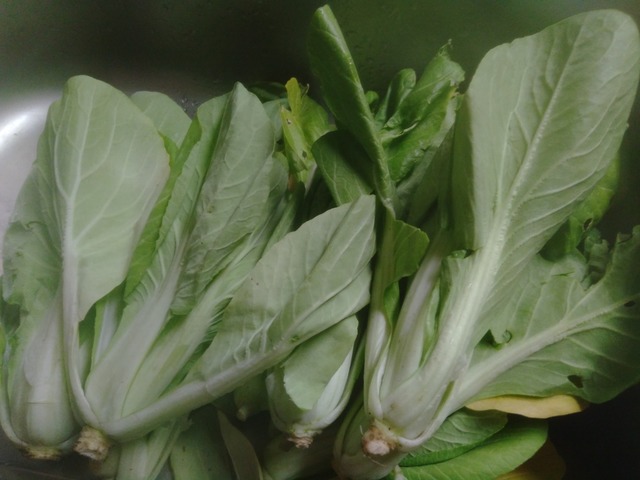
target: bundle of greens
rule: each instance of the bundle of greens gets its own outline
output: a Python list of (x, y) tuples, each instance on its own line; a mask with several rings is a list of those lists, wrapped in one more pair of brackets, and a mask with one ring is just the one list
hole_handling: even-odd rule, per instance
[(635, 24), (619, 11), (597, 11), (579, 15), (487, 53), (463, 94), (465, 75), (445, 45), (421, 73), (401, 69), (382, 95), (365, 90), (336, 19), (326, 5), (314, 14), (307, 39), (311, 66), (320, 88), (320, 104), (293, 78), (271, 97), (241, 85), (202, 104), (190, 119), (172, 99), (158, 92), (127, 94), (86, 75), (69, 79), (61, 98), (51, 106), (32, 171), (21, 191), (4, 242), (0, 332), (2, 353), (0, 419), (7, 437), (32, 457), (51, 460), (74, 450), (95, 460), (97, 477), (124, 479), (287, 479), (320, 478), (380, 479), (495, 478), (516, 468), (542, 449), (548, 434), (541, 418), (579, 410), (585, 402), (605, 402), (640, 380), (640, 226), (609, 243), (595, 228), (616, 189), (620, 146), (640, 77), (640, 41)]

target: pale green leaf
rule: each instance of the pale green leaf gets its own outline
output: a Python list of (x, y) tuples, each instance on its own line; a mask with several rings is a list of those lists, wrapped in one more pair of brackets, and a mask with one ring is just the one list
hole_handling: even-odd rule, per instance
[[(141, 480), (156, 479), (167, 461), (180, 435), (189, 425), (187, 417), (180, 417), (156, 429), (147, 435), (135, 440), (118, 445), (115, 453), (117, 457), (117, 468), (116, 479)], [(106, 463), (110, 462), (107, 458)]]
[(292, 78), (285, 85), (287, 91), (288, 107), (283, 106), (280, 111), (285, 153), (288, 160), (290, 172), (300, 180), (305, 181), (309, 172), (315, 164), (311, 148), (315, 141), (330, 130), (328, 114), (324, 109), (307, 95), (307, 89), (302, 87), (296, 79)]
[(587, 287), (581, 283), (587, 267), (579, 260), (550, 263), (541, 259), (530, 266), (523, 281), (513, 288), (513, 301), (496, 307), (486, 314), (494, 317), (510, 339), (497, 349), (483, 342), (476, 348), (470, 369), (461, 387), (462, 394), (473, 393), (476, 398), (484, 398), (507, 394), (517, 395), (546, 396), (561, 394), (572, 395), (593, 402), (606, 401), (640, 380), (640, 278), (634, 265), (640, 265), (640, 228), (636, 228), (632, 236), (620, 236), (614, 247), (610, 263), (599, 281)]
[[(191, 219), (200, 190), (209, 166), (210, 157), (220, 129), (220, 125), (227, 98), (227, 96), (213, 98), (200, 106), (195, 119), (178, 155), (170, 181), (174, 186), (166, 194), (165, 204), (158, 208), (163, 218), (156, 232), (149, 232), (150, 237), (136, 253), (138, 262), (132, 266), (127, 279), (126, 306), (119, 318), (117, 328), (108, 346), (100, 356), (100, 361), (94, 365), (85, 382), (85, 393), (95, 413), (104, 419), (122, 416), (123, 404), (137, 370), (133, 365), (139, 366), (163, 328), (176, 287), (185, 246), (192, 223)], [(139, 318), (144, 318), (144, 328), (140, 327)]]
[[(33, 315), (24, 325), (33, 324), (34, 330), (19, 334), (26, 350), (15, 349), (13, 380), (16, 388), (9, 393), (9, 401), (22, 406), (12, 414), (14, 423), (29, 426), (20, 435), (31, 437), (40, 444), (58, 443), (52, 439), (59, 436), (59, 428), (50, 428), (50, 419), (56, 418), (55, 426), (62, 426), (68, 436), (75, 427), (68, 403), (75, 400), (84, 409), (79, 383), (88, 358), (79, 348), (78, 324), (94, 304), (124, 280), (133, 251), (150, 212), (168, 176), (169, 160), (161, 138), (151, 121), (123, 93), (104, 83), (89, 77), (73, 77), (66, 83), (61, 100), (52, 105), (45, 132), (40, 141), (37, 160), (20, 196), (21, 200), (8, 231), (4, 254), (12, 258), (5, 265), (5, 295), (23, 302), (25, 315)], [(71, 401), (65, 385), (68, 380), (75, 397)], [(13, 261), (20, 271), (14, 278)], [(45, 438), (36, 429), (51, 432)], [(25, 234), (30, 238), (25, 242), (18, 239)], [(68, 374), (67, 381), (63, 376), (65, 368)]]
[(132, 102), (138, 106), (144, 114), (148, 116), (153, 122), (159, 132), (170, 140), (176, 147), (180, 146), (191, 124), (191, 120), (184, 110), (173, 100), (168, 96), (160, 92), (144, 91), (140, 91), (131, 95)]
[(284, 369), (284, 386), (289, 396), (300, 409), (311, 409), (335, 373), (353, 349), (358, 330), (358, 320), (354, 317), (349, 317), (308, 340), (295, 349), (279, 368)]
[(286, 236), (266, 253), (237, 292), (226, 310), (218, 333), (208, 350), (198, 364), (200, 370), (205, 369), (205, 376), (214, 377), (228, 370), (255, 363), (261, 364), (264, 359), (286, 355), (302, 342), (362, 308), (368, 299), (369, 276), (368, 265), (374, 249), (373, 221), (374, 217), (374, 201), (372, 196), (365, 196), (352, 203), (337, 207), (305, 223), (296, 231)]
[(175, 298), (171, 307), (173, 314), (184, 315), (191, 309), (211, 281), (234, 257), (233, 253), (259, 226), (269, 213), (266, 208), (271, 190), (272, 155), (275, 143), (275, 136), (272, 124), (260, 101), (240, 84), (236, 84), (226, 105), (218, 138), (211, 156), (209, 169), (199, 194), (194, 213), (194, 222), (184, 254), (184, 261)]
[(621, 12), (605, 10), (573, 16), (536, 34), (493, 49), (484, 57), (471, 82), (463, 103), (455, 137), (452, 198), (460, 248), (492, 250), (492, 265), (484, 267), (492, 272), (500, 270), (495, 287), (499, 292), (547, 241), (603, 176), (618, 151), (637, 88), (640, 65), (640, 45), (637, 28), (631, 18)]

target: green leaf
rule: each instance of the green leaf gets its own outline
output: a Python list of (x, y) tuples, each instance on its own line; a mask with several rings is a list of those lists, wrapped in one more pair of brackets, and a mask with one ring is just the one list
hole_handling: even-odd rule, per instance
[[(135, 440), (121, 444), (116, 448), (117, 464), (117, 472), (114, 478), (125, 478), (129, 480), (141, 480), (156, 479), (175, 448), (176, 443), (181, 434), (189, 425), (186, 417), (182, 417), (163, 425), (147, 435)], [(209, 452), (212, 457), (215, 452)], [(109, 464), (109, 458), (104, 462)], [(190, 477), (194, 479), (203, 477)]]
[(420, 265), (429, 244), (429, 239), (425, 233), (421, 230), (400, 220), (392, 219), (385, 226), (392, 236), (390, 252), (394, 260), (393, 271), (387, 278), (390, 283), (412, 275), (417, 271)]
[(271, 419), (277, 428), (289, 434), (289, 440), (299, 447), (307, 448), (314, 440), (316, 436), (335, 421), (345, 408), (361, 370), (362, 349), (357, 341), (359, 323), (355, 314), (313, 337), (296, 348), (290, 356), (267, 376), (266, 385), (268, 390)]
[[(72, 315), (66, 318), (72, 323), (80, 321), (92, 305), (122, 281), (127, 270), (132, 250), (169, 172), (168, 157), (161, 138), (151, 121), (120, 92), (101, 82), (85, 77), (74, 77), (68, 81), (62, 98), (60, 125), (56, 135), (57, 140), (52, 153), (52, 178), (55, 188), (53, 203), (60, 216), (55, 219), (63, 236), (61, 247), (65, 280), (65, 312)], [(114, 222), (111, 216), (116, 214), (118, 221)]]
[(162, 232), (161, 225), (176, 182), (182, 171), (183, 166), (193, 148), (200, 140), (202, 133), (202, 126), (207, 127), (207, 122), (201, 123), (202, 115), (185, 125), (184, 111), (176, 112), (179, 107), (169, 99), (161, 94), (145, 93), (140, 92), (131, 97), (154, 122), (156, 126), (165, 137), (165, 144), (170, 155), (170, 175), (149, 217), (130, 263), (126, 281), (124, 295), (128, 296), (140, 282), (150, 266), (157, 247), (162, 242)]
[(131, 292), (133, 286), (137, 285), (151, 261), (157, 236), (168, 201), (183, 163), (187, 156), (186, 153), (200, 137), (199, 122), (193, 122), (180, 106), (169, 97), (159, 92), (140, 91), (131, 95), (131, 99), (152, 121), (164, 139), (165, 147), (170, 156), (171, 172), (163, 190), (151, 213), (143, 231), (132, 260), (126, 282), (125, 295)]
[(343, 35), (329, 5), (318, 8), (313, 16), (310, 24), (307, 44), (309, 59), (314, 76), (319, 80), (323, 98), (338, 122), (356, 138), (367, 153), (374, 170), (374, 184), (376, 192), (382, 203), (392, 209), (393, 187), (387, 165), (386, 156), (378, 134), (376, 124), (354, 63)]
[(236, 480), (232, 465), (226, 450), (225, 444), (220, 432), (218, 416), (214, 408), (206, 407), (195, 412), (191, 415), (191, 425), (179, 437), (173, 446), (169, 460), (174, 480)]
[(492, 480), (500, 475), (511, 471), (533, 456), (543, 445), (547, 437), (547, 430), (545, 422), (519, 418), (512, 418), (507, 426), (482, 444), (461, 455), (439, 463), (401, 468), (403, 474), (407, 480)]
[(296, 348), (292, 354), (280, 366), (284, 371), (284, 382), (286, 390), (292, 400), (302, 409), (310, 409), (338, 369), (343, 363), (346, 356), (352, 351), (357, 334), (358, 324), (356, 317), (350, 317), (313, 337)]
[(510, 340), (498, 350), (483, 343), (476, 348), (470, 369), (460, 387), (463, 394), (471, 394), (473, 389), (476, 398), (484, 398), (507, 394), (542, 396), (561, 394), (573, 395), (595, 403), (607, 401), (640, 380), (640, 279), (634, 266), (640, 265), (640, 226), (629, 236), (620, 236), (615, 245), (603, 277), (597, 282), (585, 288), (582, 281), (587, 270), (584, 261), (568, 258), (562, 262), (551, 263), (541, 259), (531, 264), (523, 281), (512, 289), (513, 299), (492, 309), (487, 315), (495, 318), (503, 331), (509, 332)]
[(426, 117), (434, 102), (443, 95), (450, 96), (464, 79), (464, 72), (460, 66), (451, 60), (449, 53), (449, 45), (440, 49), (424, 70), (417, 82), (399, 99), (396, 109), (384, 127), (386, 133), (396, 132), (402, 134), (403, 130), (413, 128), (415, 124)]
[(123, 281), (136, 244), (149, 214), (168, 176), (169, 164), (163, 141), (152, 122), (121, 92), (95, 79), (79, 75), (66, 83), (61, 100), (52, 105), (33, 169), (22, 190), (4, 245), (4, 294), (8, 301), (21, 303), (25, 316), (18, 334), (19, 346), (12, 351), (12, 370), (7, 401), (13, 410), (11, 420), (17, 435), (28, 443), (32, 440), (41, 445), (69, 444), (69, 437), (77, 429), (70, 409), (67, 382), (73, 392), (77, 408), (84, 409), (80, 383), (89, 358), (80, 351), (78, 326), (93, 305)]
[[(210, 155), (218, 136), (223, 113), (228, 97), (220, 96), (203, 103), (198, 109), (195, 117), (172, 163), (171, 174), (164, 190), (152, 213), (150, 221), (137, 248), (127, 278), (125, 295), (128, 303), (144, 300), (147, 292), (154, 289), (152, 278), (165, 275), (160, 271), (167, 264), (171, 263), (168, 259), (175, 255), (178, 247), (187, 233), (187, 220), (193, 212), (194, 205), (210, 163)], [(133, 294), (136, 287), (140, 289), (137, 293)], [(162, 263), (157, 261), (164, 256)]]
[(459, 456), (480, 445), (492, 436), (504, 428), (507, 423), (507, 416), (501, 412), (474, 412), (463, 409), (451, 415), (443, 424), (433, 437), (417, 450), (410, 453), (399, 463), (403, 467), (415, 467), (447, 461)]
[[(145, 356), (127, 393), (127, 410), (143, 407), (151, 402), (164, 391), (181, 380), (188, 369), (215, 336), (224, 311), (234, 294), (273, 239), (275, 228), (281, 219), (278, 201), (282, 199), (285, 177), (279, 175), (281, 181), (276, 182), (278, 188), (272, 188), (272, 193), (265, 203), (265, 213), (262, 220), (263, 224), (258, 226), (255, 231), (238, 246), (226, 267), (216, 275), (192, 309), (185, 316), (173, 316), (166, 324)], [(284, 175), (284, 170), (278, 165), (273, 166)]]
[(390, 176), (396, 183), (407, 176), (419, 162), (429, 161), (444, 139), (448, 131), (452, 128), (458, 103), (457, 98), (457, 88), (464, 78), (464, 72), (458, 64), (450, 60), (446, 49), (442, 49), (429, 64), (413, 89), (402, 100), (397, 110), (381, 130), (380, 134), (387, 154)]
[(371, 176), (366, 153), (350, 134), (344, 131), (335, 131), (324, 135), (313, 144), (312, 151), (320, 173), (331, 193), (333, 200), (339, 205), (356, 200), (360, 196), (372, 193), (373, 178)]
[(384, 255), (393, 261), (380, 260), (380, 264), (386, 266), (384, 292), (387, 319), (392, 319), (396, 317), (397, 302), (400, 300), (397, 293), (398, 283), (401, 279), (412, 276), (418, 269), (429, 244), (429, 239), (423, 231), (399, 220), (388, 218), (385, 228), (386, 238), (391, 240), (385, 245)]
[(632, 19), (620, 12), (608, 10), (591, 12), (571, 17), (536, 34), (493, 49), (484, 57), (469, 86), (457, 125), (454, 155), (452, 200), (455, 213), (455, 226), (461, 247), (475, 250), (488, 245), (499, 245), (500, 251), (495, 261), (505, 264), (500, 276), (503, 284), (508, 283), (529, 258), (540, 249), (605, 174), (618, 151), (638, 84), (640, 45), (637, 28)]
[(543, 248), (542, 253), (545, 258), (556, 260), (567, 254), (574, 252), (579, 245), (585, 238), (588, 233), (601, 219), (606, 212), (618, 186), (620, 163), (618, 156), (608, 169), (605, 175), (588, 196), (576, 209), (562, 226), (547, 243)]
[[(240, 288), (226, 310), (218, 334), (198, 365), (202, 375), (214, 378), (218, 375), (229, 376), (227, 370), (233, 371), (245, 364), (261, 364), (264, 360), (288, 355), (300, 343), (358, 311), (368, 300), (369, 273), (368, 264), (374, 249), (373, 221), (374, 207), (373, 197), (365, 196), (352, 203), (337, 207), (305, 223), (296, 231), (286, 236), (266, 253)], [(272, 285), (279, 285), (275, 291)]]
[(263, 480), (262, 469), (256, 452), (253, 446), (243, 432), (238, 428), (227, 418), (225, 414), (219, 411), (218, 414), (218, 419), (221, 435), (223, 439), (233, 467), (235, 478), (239, 479), (254, 480)]
[(385, 95), (375, 114), (375, 119), (380, 129), (396, 112), (398, 107), (415, 86), (417, 80), (416, 73), (413, 69), (406, 68), (397, 72), (392, 79), (388, 87)]
[(537, 480), (541, 479), (548, 480), (561, 480), (565, 478), (566, 468), (563, 460), (556, 450), (551, 442), (547, 441), (536, 453), (533, 457), (528, 460), (513, 471), (500, 475), (497, 480)]
[[(410, 224), (420, 226), (427, 231), (439, 229), (448, 226), (449, 204), (446, 199), (448, 194), (453, 138), (453, 128), (450, 128), (443, 139), (431, 147), (422, 160), (414, 168), (409, 175), (398, 183), (397, 190), (399, 209), (398, 217)], [(450, 114), (454, 114), (454, 107), (450, 103)], [(431, 213), (437, 211), (437, 216)], [(436, 224), (430, 227), (429, 223)]]
[(49, 198), (54, 195), (53, 186), (49, 179), (51, 175), (51, 167), (49, 163), (53, 155), (53, 147), (61, 119), (62, 109), (61, 101), (57, 100), (50, 106), (43, 133), (39, 139), (36, 160), (18, 195), (12, 217), (5, 234), (3, 248), (3, 295), (7, 302), (18, 305), (26, 312), (33, 312), (36, 317), (49, 307), (51, 300), (57, 293), (61, 269), (60, 234), (58, 230), (49, 228), (48, 221), (56, 216)]
[(374, 228), (375, 199), (367, 195), (354, 202), (330, 210), (306, 222), (297, 230), (286, 235), (267, 251), (240, 286), (224, 312), (218, 332), (207, 349), (192, 366), (183, 382), (144, 408), (102, 424), (103, 431), (112, 438), (121, 439), (139, 435), (149, 431), (166, 420), (189, 411), (231, 392), (249, 379), (283, 361), (298, 345), (363, 308), (369, 300), (370, 273), (369, 264), (374, 252), (375, 241)]
[[(400, 220), (395, 219), (385, 210), (382, 242), (379, 246), (371, 300), (367, 330), (367, 339), (366, 362), (370, 367), (365, 372), (365, 382), (371, 381), (367, 388), (371, 391), (377, 391), (381, 382), (399, 379), (411, 374), (415, 362), (421, 363), (423, 344), (431, 334), (428, 321), (406, 322), (399, 314), (402, 299), (399, 282), (404, 278), (413, 276), (419, 268), (423, 270), (423, 259), (429, 245), (429, 239), (423, 231)], [(389, 365), (385, 380), (382, 376), (374, 376), (381, 363), (381, 358), (387, 358), (395, 354), (402, 358)], [(400, 337), (402, 341), (392, 342), (394, 336)], [(370, 368), (377, 363), (376, 369)]]
[[(151, 347), (158, 337), (168, 318), (169, 308), (176, 290), (185, 248), (193, 222), (192, 217), (200, 190), (209, 167), (211, 155), (220, 130), (222, 117), (229, 97), (223, 96), (209, 100), (199, 107), (195, 119), (179, 153), (169, 180), (171, 188), (164, 191), (155, 211), (163, 216), (158, 228), (148, 230), (149, 238), (139, 244), (136, 252), (138, 261), (131, 266), (126, 286), (130, 291), (125, 293), (125, 307), (118, 319), (117, 328), (85, 380), (84, 391), (94, 413), (103, 421), (112, 418), (119, 418), (123, 413), (123, 405), (131, 387), (131, 383)], [(97, 419), (86, 418), (87, 422), (91, 421), (98, 429), (100, 425)]]
[(289, 170), (301, 181), (305, 181), (309, 171), (315, 163), (311, 147), (317, 139), (329, 131), (330, 126), (327, 112), (307, 95), (307, 89), (302, 89), (297, 80), (293, 78), (286, 83), (288, 103), (288, 109), (284, 106), (280, 109), (285, 147), (285, 151), (289, 164)]
[(273, 168), (272, 157), (275, 141), (273, 126), (259, 100), (238, 83), (231, 94), (222, 117), (220, 131), (210, 161), (209, 167), (195, 207), (193, 225), (190, 233), (176, 295), (171, 307), (173, 313), (179, 315), (188, 313), (211, 281), (234, 257), (234, 252), (258, 227), (268, 213), (266, 206), (272, 187), (270, 174)]
[(168, 96), (160, 92), (140, 91), (131, 95), (132, 102), (140, 108), (142, 112), (151, 119), (159, 132), (165, 137), (169, 139), (176, 148), (180, 146), (187, 133), (191, 123), (190, 118), (180, 106)]
[[(51, 245), (33, 254), (63, 259), (65, 269), (74, 269), (66, 275), (78, 275), (65, 289), (81, 284), (82, 288), (78, 293), (77, 323), (94, 303), (118, 284), (130, 258), (130, 244), (135, 242), (154, 202), (168, 175), (168, 157), (160, 136), (151, 122), (124, 94), (105, 84), (89, 77), (74, 77), (67, 82), (61, 102), (52, 106), (51, 130), (42, 140), (41, 152), (33, 174), (40, 176), (26, 184), (27, 189), (38, 189), (38, 196), (49, 204), (40, 214), (42, 223), (48, 226)], [(12, 262), (23, 261), (24, 255), (18, 255), (17, 247), (7, 245), (5, 255), (8, 271), (27, 276), (27, 272), (34, 269), (12, 268)], [(33, 208), (35, 200), (24, 198), (28, 195), (35, 196), (26, 190), (23, 196), (25, 208)], [(118, 222), (114, 223), (110, 216), (100, 215), (107, 210), (118, 214)], [(42, 236), (37, 235), (32, 240), (43, 242)], [(17, 294), (13, 288), (7, 290), (10, 295)], [(103, 266), (99, 276), (95, 274)]]
[[(514, 286), (548, 240), (602, 179), (618, 150), (637, 88), (640, 71), (640, 43), (636, 26), (626, 14), (607, 10), (578, 15), (558, 23), (537, 34), (495, 48), (483, 58), (466, 92), (454, 136), (453, 175), (451, 194), (454, 244), (447, 244), (443, 252), (460, 247), (460, 251), (445, 257), (436, 247), (426, 254), (421, 272), (432, 268), (435, 273), (425, 285), (408, 291), (399, 315), (398, 325), (405, 324), (390, 341), (398, 355), (387, 355), (371, 374), (368, 404), (377, 419), (391, 430), (392, 441), (409, 450), (426, 441), (450, 413), (460, 408), (473, 395), (460, 387), (461, 376), (478, 390), (492, 380), (490, 369), (466, 378), (473, 348), (490, 330), (501, 343), (501, 317), (485, 313), (514, 298)], [(610, 303), (604, 293), (599, 298), (594, 292), (604, 292), (602, 285), (589, 296), (591, 312), (615, 311), (620, 305)], [(621, 353), (625, 367), (618, 380), (622, 385), (636, 379), (629, 353)], [(558, 322), (565, 310), (546, 302), (549, 321)], [(435, 333), (418, 349), (414, 335), (406, 335), (417, 330)], [(546, 378), (547, 368), (518, 377), (530, 381), (531, 375)], [(507, 349), (523, 360), (529, 355), (524, 348)], [(631, 299), (632, 282), (618, 293), (629, 295), (623, 304)], [(613, 382), (600, 389), (617, 393), (619, 386)], [(436, 312), (425, 327), (422, 312)], [(498, 357), (506, 368), (506, 358), (498, 355), (492, 364), (498, 372)], [(545, 321), (549, 335), (558, 332)], [(603, 338), (622, 338), (609, 332)], [(536, 329), (542, 340), (551, 338)], [(633, 339), (626, 337), (628, 351)], [(629, 267), (620, 277), (631, 275)], [(565, 385), (571, 381), (564, 372)]]

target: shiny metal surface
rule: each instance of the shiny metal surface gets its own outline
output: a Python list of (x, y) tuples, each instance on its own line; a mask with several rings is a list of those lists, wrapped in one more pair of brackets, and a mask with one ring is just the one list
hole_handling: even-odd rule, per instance
[[(0, 234), (4, 229), (16, 195), (34, 157), (36, 143), (50, 102), (58, 95), (65, 80), (74, 74), (89, 74), (127, 91), (156, 90), (169, 93), (190, 112), (201, 101), (228, 87), (234, 81), (286, 81), (291, 75), (310, 82), (304, 45), (306, 23), (315, 8), (326, 2), (311, 0), (93, 0), (60, 0), (45, 2), (38, 0), (0, 0)], [(342, 0), (330, 2), (348, 40), (366, 87), (380, 90), (394, 73), (405, 66), (421, 69), (441, 45), (452, 39), (453, 57), (463, 65), (469, 78), (482, 55), (492, 46), (534, 32), (568, 15), (597, 8), (616, 8), (631, 14), (640, 24), (640, 2), (636, 0), (561, 0), (455, 1), (418, 0), (402, 2), (375, 0)], [(625, 146), (622, 185), (605, 228), (610, 231), (626, 230), (640, 222), (640, 169), (640, 108), (634, 109)], [(6, 442), (0, 442), (0, 479), (53, 478), (81, 478), (77, 461), (46, 467), (25, 460)], [(46, 478), (25, 472), (39, 469), (50, 474)]]

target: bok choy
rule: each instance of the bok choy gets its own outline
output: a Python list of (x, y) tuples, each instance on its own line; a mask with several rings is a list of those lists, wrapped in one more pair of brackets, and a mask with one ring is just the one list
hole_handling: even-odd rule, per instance
[[(575, 16), (543, 31), (490, 51), (480, 64), (461, 103), (450, 149), (441, 150), (451, 158), (440, 179), (450, 178), (450, 186), (432, 193), (438, 204), (433, 220), (413, 226), (404, 222), (404, 213), (396, 200), (390, 210), (383, 191), (377, 190), (385, 209), (370, 308), (366, 350), (364, 413), (368, 418), (347, 433), (360, 437), (371, 468), (343, 464), (342, 473), (351, 478), (382, 478), (398, 461), (398, 454), (415, 450), (430, 439), (448, 417), (474, 399), (505, 395), (542, 396), (569, 394), (594, 402), (606, 401), (640, 379), (636, 343), (638, 328), (637, 233), (620, 237), (607, 255), (605, 271), (594, 278), (592, 252), (607, 252), (606, 244), (585, 250), (580, 244), (552, 262), (539, 253), (577, 208), (594, 209), (589, 218), (595, 218), (603, 203), (584, 203), (615, 161), (638, 84), (640, 49), (637, 27), (624, 15), (610, 10)], [(313, 31), (314, 44), (332, 45), (341, 40), (329, 33), (335, 26), (325, 11), (322, 26)], [(327, 96), (339, 98), (338, 88), (319, 63), (316, 68)], [(408, 249), (402, 245), (416, 245), (421, 235), (416, 226), (431, 234), (428, 249)], [(401, 99), (398, 114), (410, 118), (402, 107), (419, 88), (415, 87)], [(382, 144), (386, 131), (382, 127), (373, 134)], [(334, 48), (335, 55), (346, 56), (345, 49)], [(357, 86), (357, 76), (351, 75), (349, 82)], [(346, 129), (359, 128), (354, 120)], [(410, 284), (399, 283), (408, 274)], [(356, 137), (361, 144), (372, 139)], [(385, 173), (374, 185), (388, 178)]]
[(623, 156), (620, 149), (640, 77), (640, 35), (629, 17), (612, 9), (583, 13), (489, 51), (468, 81), (449, 44), (442, 46), (420, 73), (407, 67), (391, 78), (385, 92), (367, 92), (332, 9), (325, 5), (311, 19), (308, 41), (310, 65), (319, 89), (292, 79), (269, 92), (237, 83), (227, 92), (201, 103), (191, 119), (172, 99), (156, 91), (128, 95), (85, 75), (69, 79), (61, 98), (51, 106), (32, 172), (23, 187), (4, 242), (0, 334), (2, 352), (0, 421), (10, 440), (36, 458), (55, 458), (73, 449), (97, 461), (96, 475), (114, 479), (227, 478), (282, 480), (338, 476), (356, 480), (502, 478), (548, 445), (546, 417), (580, 410), (586, 404), (608, 401), (640, 380), (640, 225), (610, 238), (596, 229), (614, 194)]
[[(135, 246), (169, 173), (168, 156), (161, 137), (151, 121), (121, 92), (101, 82), (75, 76), (68, 82), (62, 98), (51, 106), (45, 131), (39, 142), (37, 159), (32, 172), (21, 191), (4, 243), (3, 294), (8, 310), (17, 310), (14, 315), (3, 314), (4, 344), (2, 414), (3, 427), (12, 439), (35, 456), (55, 456), (71, 447), (78, 429), (75, 405), (66, 390), (66, 366), (71, 364), (81, 376), (89, 367), (88, 345), (79, 334), (79, 323), (89, 312), (94, 304), (116, 287), (125, 279)], [(71, 349), (62, 324), (68, 324), (70, 337), (76, 341)]]

